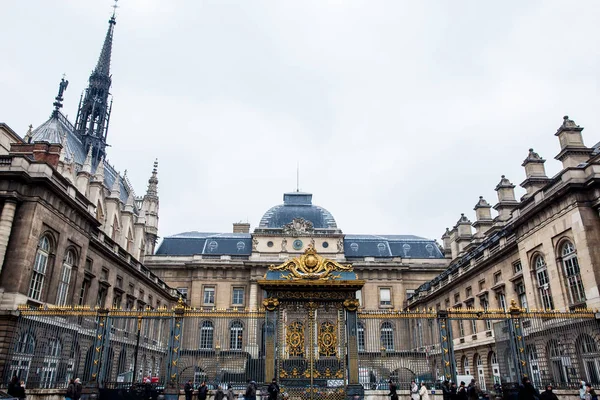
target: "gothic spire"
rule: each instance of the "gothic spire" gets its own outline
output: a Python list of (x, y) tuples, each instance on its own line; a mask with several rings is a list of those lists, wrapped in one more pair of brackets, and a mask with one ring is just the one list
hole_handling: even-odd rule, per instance
[(110, 77), (110, 67), (112, 48), (113, 35), (114, 27), (116, 24), (115, 12), (109, 20), (109, 26), (105, 38), (104, 42), (97, 65), (94, 71), (95, 75), (96, 74), (102, 75)]
[(86, 153), (92, 148), (92, 154), (93, 164), (97, 165), (100, 159), (105, 156), (106, 140), (112, 105), (111, 95), (109, 91), (112, 83), (112, 79), (110, 73), (110, 68), (114, 27), (117, 23), (114, 11), (109, 21), (109, 24), (101, 52), (96, 66), (89, 78), (89, 83), (83, 94), (78, 111), (75, 126), (76, 133), (84, 144)]
[(152, 174), (148, 182), (148, 189), (146, 195), (147, 196), (152, 196), (156, 197), (158, 194), (157, 189), (158, 181), (157, 176), (158, 160), (156, 159), (154, 163)]

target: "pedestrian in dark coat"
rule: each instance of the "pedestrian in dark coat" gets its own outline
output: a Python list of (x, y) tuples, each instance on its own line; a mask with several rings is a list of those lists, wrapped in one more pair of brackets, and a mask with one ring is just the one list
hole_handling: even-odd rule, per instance
[(190, 380), (188, 380), (184, 386), (184, 390), (185, 398), (187, 400), (192, 400), (193, 392), (193, 388), (192, 381)]
[(533, 385), (528, 377), (524, 377), (522, 382), (523, 382), (519, 390), (518, 395), (518, 400), (539, 400), (539, 393)]
[(208, 395), (208, 388), (205, 381), (202, 381), (202, 382), (199, 388), (198, 389), (198, 400), (206, 400), (206, 399)]
[(67, 390), (65, 395), (65, 399), (68, 400), (74, 400), (75, 398), (75, 384), (74, 379), (70, 379), (68, 385)]
[(553, 390), (552, 385), (546, 385), (546, 390), (540, 394), (539, 400), (558, 400), (558, 398), (554, 392), (553, 394), (552, 388)]
[(273, 379), (267, 390), (268, 392), (268, 400), (277, 400), (280, 390), (279, 386), (277, 383), (276, 379)]
[(391, 379), (389, 382), (389, 387), (390, 393), (387, 395), (390, 396), (391, 400), (398, 400), (397, 387), (397, 386)]

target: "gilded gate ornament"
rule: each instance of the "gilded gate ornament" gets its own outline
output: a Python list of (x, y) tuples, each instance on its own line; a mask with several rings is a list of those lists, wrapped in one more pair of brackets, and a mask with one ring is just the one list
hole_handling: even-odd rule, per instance
[(336, 327), (333, 323), (326, 321), (320, 325), (318, 334), (318, 338), (319, 354), (322, 356), (335, 356), (336, 352), (337, 342)]
[(304, 354), (305, 343), (304, 332), (304, 324), (299, 321), (294, 321), (288, 325), (286, 336), (286, 343), (288, 348), (288, 352), (289, 356), (298, 356), (302, 357)]
[(269, 268), (270, 271), (276, 271), (289, 272), (281, 276), (289, 280), (320, 280), (325, 281), (339, 279), (342, 277), (334, 272), (352, 272), (354, 268), (350, 265), (343, 265), (332, 260), (324, 258), (317, 254), (314, 248), (309, 247), (303, 255), (288, 261), (278, 266), (272, 265)]
[(347, 299), (343, 302), (343, 306), (347, 309), (346, 310), (353, 312), (351, 311), (356, 311), (359, 307), (360, 303), (358, 299)]
[(272, 311), (276, 310), (279, 306), (279, 300), (276, 298), (274, 298), (270, 297), (263, 300), (263, 305), (267, 311)]

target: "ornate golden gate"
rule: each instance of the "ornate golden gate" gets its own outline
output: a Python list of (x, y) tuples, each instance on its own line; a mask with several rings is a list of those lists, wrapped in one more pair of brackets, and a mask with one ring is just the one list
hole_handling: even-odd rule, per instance
[(267, 328), (266, 345), (266, 379), (277, 379), (284, 392), (288, 394), (291, 400), (339, 400), (361, 394), (362, 388), (358, 383), (356, 325), (356, 313), (358, 302), (355, 297), (355, 291), (361, 288), (364, 282), (357, 280), (351, 266), (345, 266), (320, 256), (310, 247), (304, 254), (279, 266), (271, 266), (264, 279), (258, 283), (268, 292), (264, 304), (267, 311)]

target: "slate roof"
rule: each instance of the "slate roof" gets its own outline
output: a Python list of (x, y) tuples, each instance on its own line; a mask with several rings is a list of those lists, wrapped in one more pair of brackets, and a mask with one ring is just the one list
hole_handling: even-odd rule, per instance
[[(83, 144), (75, 132), (75, 128), (60, 111), (55, 111), (48, 120), (32, 131), (32, 136), (31, 141), (46, 141), (50, 143), (62, 143), (66, 134), (66, 139), (65, 148), (66, 146), (65, 159), (75, 163), (78, 172), (85, 161), (87, 154)], [(105, 176), (104, 183), (109, 190), (112, 188), (115, 180), (119, 173), (105, 160)], [(123, 177), (119, 176), (120, 182), (120, 198), (123, 203), (126, 203), (131, 190), (130, 186)], [(92, 174), (96, 172), (97, 164), (92, 165)]]
[[(345, 257), (352, 258), (372, 257), (379, 258), (390, 258), (394, 257), (428, 259), (444, 259), (443, 255), (435, 241), (411, 235), (346, 235), (344, 242)], [(250, 233), (218, 233), (186, 232), (164, 238), (156, 252), (157, 255), (170, 255), (174, 256), (195, 255), (227, 255), (234, 256), (238, 255), (249, 256), (252, 250), (252, 237)]]

